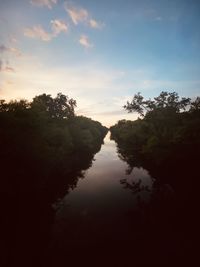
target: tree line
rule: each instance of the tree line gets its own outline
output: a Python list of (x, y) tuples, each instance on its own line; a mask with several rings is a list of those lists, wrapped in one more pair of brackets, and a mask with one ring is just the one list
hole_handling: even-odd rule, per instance
[[(111, 137), (117, 142), (119, 153), (121, 158), (128, 162), (129, 166), (145, 166), (151, 170), (161, 169), (165, 170), (176, 170), (177, 166), (181, 167), (185, 163), (185, 167), (195, 165), (199, 158), (198, 152), (200, 148), (200, 97), (196, 97), (192, 102), (190, 98), (180, 98), (176, 92), (161, 92), (159, 96), (152, 99), (145, 100), (143, 96), (139, 93), (134, 95), (132, 101), (127, 101), (123, 108), (129, 112), (137, 112), (140, 116), (137, 120), (133, 121), (127, 120), (121, 120), (115, 125), (110, 128), (111, 132)], [(173, 178), (170, 174), (167, 179), (174, 183), (179, 183), (181, 178), (180, 176)], [(162, 180), (163, 175), (158, 175)]]
[[(11, 170), (4, 166), (15, 165), (15, 172), (19, 171), (19, 177), (16, 184), (9, 184), (7, 189), (11, 190), (13, 185), (15, 191), (17, 186), (19, 190), (26, 191), (35, 187), (44, 186), (44, 182), (48, 183), (48, 175), (52, 176), (52, 172), (64, 173), (68, 175), (72, 172), (84, 169), (84, 162), (91, 159), (98, 150), (108, 129), (98, 122), (82, 116), (75, 116), (76, 101), (60, 93), (54, 98), (50, 95), (44, 94), (34, 97), (32, 101), (23, 100), (6, 102), (5, 100), (0, 100), (0, 125), (1, 123), (0, 138), (1, 148), (0, 155), (3, 162), (3, 169), (6, 177)], [(29, 168), (29, 172), (34, 172), (40, 170), (39, 177), (37, 174), (33, 179), (26, 182), (20, 181), (21, 173), (25, 168)]]
[[(54, 212), (51, 205), (59, 198), (65, 195), (68, 191), (76, 186), (78, 179), (84, 176), (84, 171), (91, 166), (94, 154), (98, 152), (108, 129), (98, 122), (83, 116), (75, 115), (76, 101), (63, 94), (59, 93), (56, 97), (46, 94), (35, 96), (32, 101), (23, 100), (6, 102), (5, 100), (0, 100), (0, 132), (1, 186), (0, 192), (3, 199), (1, 211), (3, 215), (1, 229), (5, 229), (1, 236), (4, 244), (3, 259), (6, 266), (11, 266), (16, 265), (20, 257), (20, 266), (26, 266), (22, 259), (27, 263), (32, 259), (32, 266), (38, 265), (39, 255), (46, 248), (51, 231), (51, 226)], [(36, 261), (34, 263), (33, 254)]]

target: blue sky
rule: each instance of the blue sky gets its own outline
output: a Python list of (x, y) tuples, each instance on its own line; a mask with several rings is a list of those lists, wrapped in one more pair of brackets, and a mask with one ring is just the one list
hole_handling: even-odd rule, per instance
[(100, 121), (107, 126), (114, 124), (118, 119), (137, 119), (137, 114), (126, 114), (122, 107), (133, 95), (139, 91), (147, 98), (156, 96), (163, 90), (178, 92), (182, 96), (188, 96), (192, 98), (200, 94), (200, 2), (192, 0), (131, 0), (109, 0), (105, 1), (87, 0), (72, 1), (52, 0), (0, 0), (0, 97), (7, 100), (24, 98), (31, 99), (36, 95), (43, 93), (48, 93), (55, 96), (59, 91), (76, 99), (78, 104), (77, 113), (87, 116)]

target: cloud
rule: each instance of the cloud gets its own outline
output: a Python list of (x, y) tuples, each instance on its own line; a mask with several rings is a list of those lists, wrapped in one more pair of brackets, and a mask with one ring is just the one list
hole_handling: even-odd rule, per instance
[(23, 55), (22, 54), (20, 50), (16, 48), (12, 47), (11, 48), (10, 46), (9, 51), (19, 57)]
[(15, 72), (14, 68), (9, 65), (9, 61), (5, 59), (8, 57), (4, 55), (5, 53), (10, 54), (11, 54), (11, 55), (13, 59), (13, 55), (16, 55), (18, 57), (22, 56), (22, 53), (18, 49), (13, 47), (9, 47), (3, 44), (1, 44), (0, 47), (0, 54), (2, 54), (2, 59), (0, 59), (0, 72)]
[(10, 36), (9, 41), (10, 39), (10, 42), (15, 44), (19, 41), (13, 36)]
[[(97, 66), (96, 63), (88, 63), (83, 66), (83, 65), (59, 67), (51, 67), (41, 63), (40, 58), (23, 58), (23, 60), (18, 62), (16, 66), (17, 68), (17, 75), (12, 75), (12, 80), (13, 84), (4, 84), (3, 89), (4, 89), (4, 93), (3, 97), (7, 98), (17, 98), (22, 96), (31, 99), (34, 95), (42, 93), (45, 91), (53, 95), (57, 93), (58, 88), (61, 88), (63, 93), (68, 95), (78, 101), (78, 108), (84, 107), (86, 108), (92, 103), (94, 103), (95, 109), (91, 109), (96, 112), (97, 106), (96, 104), (100, 99), (103, 104), (110, 98), (106, 94), (113, 95), (112, 88), (116, 93), (116, 86), (112, 84), (116, 78), (117, 73), (113, 70), (105, 69), (105, 66)], [(2, 80), (10, 80), (11, 72), (8, 77), (2, 75)], [(8, 73), (3, 73), (3, 75), (8, 75)], [(108, 108), (111, 104), (106, 104)], [(106, 97), (102, 98), (105, 93)], [(102, 112), (102, 107), (100, 109)]]
[[(105, 125), (109, 126), (113, 124), (118, 120), (123, 119), (134, 119), (139, 116), (134, 113), (128, 114), (122, 108), (126, 101), (132, 99), (133, 95), (139, 91), (147, 98), (154, 97), (159, 94), (162, 89), (171, 88), (184, 96), (193, 96), (198, 95), (200, 83), (200, 81), (177, 81), (157, 80), (152, 77), (151, 68), (148, 75), (148, 69), (142, 71), (142, 69), (137, 70), (127, 71), (125, 77), (123, 77), (123, 71), (118, 69), (111, 69), (103, 64), (97, 64), (97, 62), (88, 62), (83, 66), (82, 64), (63, 66), (48, 66), (42, 63), (40, 58), (35, 57), (31, 58), (24, 58), (15, 65), (17, 69), (17, 75), (7, 69), (1, 75), (3, 79), (0, 79), (0, 86), (1, 88), (0, 97), (7, 99), (19, 98), (24, 97), (30, 99), (36, 95), (44, 93), (55, 95), (60, 87), (61, 92), (77, 100), (79, 110), (77, 114), (85, 115), (101, 122)], [(12, 84), (5, 82), (12, 79)]]
[(49, 8), (50, 9), (52, 9), (52, 6), (56, 4), (57, 2), (57, 0), (31, 0), (30, 3), (35, 6), (41, 7), (45, 6)]
[(48, 42), (49, 41), (53, 38), (58, 36), (61, 32), (66, 32), (68, 31), (68, 27), (66, 23), (64, 21), (57, 19), (53, 20), (51, 20), (51, 28), (52, 32), (49, 32), (45, 31), (41, 25), (37, 25), (32, 27), (33, 28), (25, 28), (24, 33), (24, 35), (30, 38), (35, 39), (40, 39), (40, 40)]
[(3, 53), (1, 54), (8, 52), (15, 54), (17, 56), (22, 56), (22, 54), (20, 50), (16, 48), (13, 47), (9, 47), (2, 44), (1, 46), (0, 44), (0, 53)]
[(84, 23), (94, 29), (100, 29), (105, 25), (102, 23), (98, 22), (90, 16), (89, 12), (85, 9), (80, 7), (78, 7), (71, 3), (65, 2), (64, 6), (66, 11), (70, 17), (72, 21), (75, 25), (78, 25), (80, 23)]
[(4, 45), (0, 45), (0, 53), (3, 53), (8, 51), (8, 48)]
[(56, 19), (57, 20), (51, 20), (52, 30), (54, 36), (56, 36), (60, 33), (62, 32), (66, 32), (68, 31), (68, 27), (67, 24), (64, 24), (66, 23), (60, 20)]
[(9, 65), (9, 61), (8, 63), (7, 61), (5, 65), (4, 63), (0, 58), (0, 72), (15, 72), (14, 68), (13, 68)]
[(94, 46), (93, 45), (89, 40), (89, 38), (85, 35), (81, 35), (79, 41), (80, 44), (86, 48), (90, 48)]
[(36, 26), (31, 27), (33, 28), (26, 28), (24, 31), (24, 35), (30, 38), (35, 39), (39, 39), (43, 41), (50, 41), (52, 39), (52, 35), (44, 30), (42, 27), (43, 26), (38, 25)]
[(90, 19), (89, 22), (90, 27), (96, 29), (100, 29), (105, 25), (101, 23), (96, 21), (95, 19)]
[(89, 14), (87, 10), (83, 8), (76, 7), (70, 3), (68, 3), (66, 2), (64, 6), (66, 11), (75, 25), (79, 24), (78, 23), (87, 21), (87, 20), (89, 16)]
[[(85, 25), (90, 27), (94, 29), (101, 29), (104, 25), (104, 24), (99, 22), (90, 16), (89, 12), (85, 9), (81, 7), (75, 6), (73, 3), (69, 2), (65, 2), (64, 5), (64, 7), (69, 16), (74, 24), (77, 25), (81, 23), (84, 23)], [(82, 34), (79, 39), (79, 43), (86, 48), (90, 48), (94, 46), (93, 45), (89, 40), (89, 39), (86, 35)]]
[(4, 67), (3, 71), (8, 72), (15, 72), (14, 68), (13, 68), (10, 66), (5, 66), (5, 69)]

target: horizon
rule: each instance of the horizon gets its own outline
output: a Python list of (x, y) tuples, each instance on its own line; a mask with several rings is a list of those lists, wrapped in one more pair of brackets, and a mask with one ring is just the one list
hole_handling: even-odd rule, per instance
[(76, 113), (99, 121), (104, 125), (108, 127), (114, 124), (121, 119), (135, 119), (139, 116), (135, 113), (129, 114), (122, 108), (127, 100), (131, 100), (135, 93), (140, 92), (146, 98), (156, 97), (162, 91), (175, 91), (181, 96), (195, 98), (200, 92), (200, 34), (199, 30), (200, 22), (200, 2), (193, 0), (189, 2), (185, 0), (169, 1), (148, 0), (136, 1), (89, 1), (33, 0), (32, 1), (22, 0), (17, 1), (10, 0), (0, 3), (0, 21), (2, 26), (0, 30), (0, 99), (26, 99), (31, 100), (34, 96), (44, 93), (55, 96), (59, 91), (77, 101)]

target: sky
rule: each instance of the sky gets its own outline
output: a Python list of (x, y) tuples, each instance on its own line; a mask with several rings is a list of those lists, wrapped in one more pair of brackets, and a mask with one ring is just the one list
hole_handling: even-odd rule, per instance
[(131, 100), (135, 93), (140, 92), (146, 98), (156, 97), (162, 91), (176, 91), (181, 96), (194, 98), (200, 94), (200, 0), (81, 0), (73, 1), (51, 0), (0, 0), (0, 99), (26, 99), (30, 100), (35, 96), (43, 93), (50, 94), (54, 97), (59, 91), (77, 101), (76, 113), (99, 121), (106, 126), (111, 126), (121, 119), (129, 119), (133, 120), (137, 118), (137, 114), (127, 114), (123, 107), (127, 100)]

